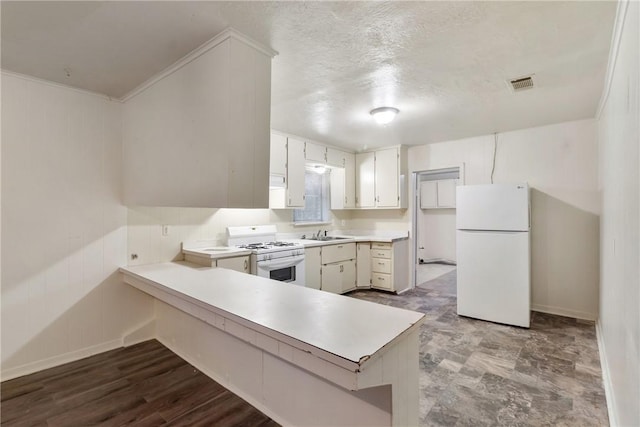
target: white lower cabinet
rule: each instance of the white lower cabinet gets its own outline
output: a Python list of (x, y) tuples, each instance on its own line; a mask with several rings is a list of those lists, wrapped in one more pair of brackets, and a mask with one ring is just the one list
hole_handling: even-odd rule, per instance
[(322, 267), (321, 258), (321, 247), (305, 248), (305, 287), (316, 289), (321, 289), (321, 271)]
[(250, 256), (243, 256), (241, 257), (225, 258), (217, 260), (217, 267), (224, 268), (241, 272), (248, 273), (250, 272)]
[(356, 262), (354, 258), (350, 260), (329, 264), (323, 264), (322, 271), (321, 289), (328, 292), (338, 293), (338, 294), (347, 292), (356, 288)]
[(408, 240), (404, 240), (393, 243), (381, 242), (372, 242), (370, 251), (371, 281), (371, 287), (384, 290), (397, 292), (406, 289), (409, 285), (409, 280), (406, 261), (408, 256)]
[(357, 269), (356, 276), (356, 286), (369, 288), (371, 285), (371, 242), (361, 242), (357, 244), (357, 252), (356, 265)]
[(190, 262), (209, 267), (217, 267), (224, 268), (250, 274), (250, 256), (248, 255), (218, 259), (199, 256), (189, 254), (185, 254), (185, 261)]
[(342, 293), (347, 292), (356, 288), (356, 243), (345, 243), (343, 244), (335, 244), (322, 247), (321, 256), (321, 261), (322, 265), (321, 272), (321, 289), (329, 292), (338, 293)]

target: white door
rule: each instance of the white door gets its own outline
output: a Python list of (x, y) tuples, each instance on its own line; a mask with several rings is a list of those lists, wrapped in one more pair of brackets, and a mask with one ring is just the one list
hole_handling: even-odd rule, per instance
[(399, 197), (399, 187), (398, 183), (399, 177), (398, 152), (397, 148), (383, 149), (375, 152), (375, 178), (376, 200), (376, 206), (381, 207), (398, 207), (400, 202)]
[(287, 147), (287, 190), (286, 207), (304, 207), (305, 175), (304, 142), (293, 138), (288, 138)]
[(530, 323), (530, 249), (528, 232), (499, 232), (465, 231), (457, 230), (457, 300), (458, 314), (465, 316), (507, 324), (528, 327)]
[(356, 182), (356, 206), (366, 208), (371, 207), (375, 207), (375, 153), (371, 152), (365, 153), (357, 153), (355, 156)]

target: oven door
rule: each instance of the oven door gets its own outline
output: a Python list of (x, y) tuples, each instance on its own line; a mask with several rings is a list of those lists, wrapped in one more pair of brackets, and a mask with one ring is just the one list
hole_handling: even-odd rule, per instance
[(269, 260), (257, 261), (257, 275), (261, 277), (270, 278), (270, 279), (294, 284), (304, 286), (305, 277), (304, 266), (304, 255), (298, 255), (294, 256)]

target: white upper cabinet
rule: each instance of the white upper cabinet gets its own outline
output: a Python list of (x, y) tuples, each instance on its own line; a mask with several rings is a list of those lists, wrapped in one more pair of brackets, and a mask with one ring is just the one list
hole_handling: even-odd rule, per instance
[(407, 208), (407, 202), (407, 151), (406, 147), (399, 146), (373, 152), (357, 153), (355, 157), (356, 181), (356, 207), (361, 208)]
[(335, 167), (344, 168), (346, 167), (345, 162), (345, 156), (350, 155), (354, 155), (331, 147), (327, 147), (327, 165)]
[[(332, 167), (330, 178), (331, 192), (331, 209), (351, 209), (356, 207), (355, 202), (355, 154), (343, 152), (329, 148), (335, 152), (340, 153), (340, 158), (334, 157), (331, 166), (336, 166), (337, 162), (344, 166)], [(328, 164), (331, 157), (328, 154)]]
[(399, 207), (400, 202), (399, 187), (399, 180), (400, 176), (399, 165), (399, 150), (395, 148), (380, 150), (375, 152), (375, 177), (376, 207)]
[(375, 191), (375, 153), (371, 152), (367, 152), (365, 153), (359, 153), (355, 154), (356, 189), (356, 207), (363, 208), (374, 208), (376, 196)]
[(271, 133), (270, 141), (270, 174), (284, 177), (286, 176), (287, 160), (287, 138), (283, 135)]
[(272, 132), (271, 137), (271, 184), (269, 192), (269, 208), (274, 209), (283, 209), (304, 207), (305, 175), (305, 143), (298, 139), (286, 137)]
[(129, 205), (202, 207), (265, 208), (269, 203), (269, 182), (271, 58), (275, 53), (248, 40), (230, 29), (175, 65), (162, 76), (125, 101), (123, 109), (123, 158), (125, 203)]
[(292, 138), (287, 138), (287, 176), (286, 208), (293, 208), (304, 207), (305, 195), (305, 160), (304, 153), (305, 143), (300, 140)]
[(458, 179), (442, 179), (440, 180), (424, 181), (420, 183), (420, 209), (426, 209), (451, 208), (456, 208), (456, 188), (459, 181)]
[(314, 163), (325, 164), (327, 160), (327, 148), (326, 146), (310, 142), (305, 142), (305, 149), (304, 147), (305, 155), (305, 159), (307, 162)]

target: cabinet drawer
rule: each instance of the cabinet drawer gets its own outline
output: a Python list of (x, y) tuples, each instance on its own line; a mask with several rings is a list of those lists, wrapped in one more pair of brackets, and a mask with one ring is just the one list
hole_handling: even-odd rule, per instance
[(356, 243), (346, 243), (344, 244), (340, 244), (324, 246), (322, 248), (322, 255), (321, 253), (322, 264), (328, 264), (357, 258), (356, 257)]
[(391, 249), (391, 243), (376, 242), (372, 242), (371, 244), (371, 248), (374, 249)]
[(391, 274), (376, 273), (372, 273), (372, 286), (391, 290), (392, 289)]
[(376, 258), (380, 258), (391, 259), (391, 250), (389, 249), (376, 249), (372, 248), (371, 251), (371, 256)]
[(391, 260), (389, 259), (377, 258), (372, 258), (371, 263), (371, 267), (373, 272), (386, 273), (390, 274), (391, 272)]

